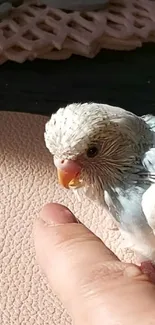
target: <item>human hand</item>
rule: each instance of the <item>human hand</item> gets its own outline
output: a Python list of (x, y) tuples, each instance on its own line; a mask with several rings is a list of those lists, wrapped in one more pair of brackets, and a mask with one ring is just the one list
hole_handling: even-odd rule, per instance
[(34, 236), (37, 259), (52, 288), (59, 297), (71, 316), (74, 324), (79, 325), (150, 325), (155, 323), (155, 285), (149, 281), (148, 276), (143, 274), (137, 266), (120, 262), (116, 256), (104, 245), (102, 241), (98, 238), (82, 224), (78, 223), (73, 215), (67, 208), (57, 204), (48, 204), (41, 210), (40, 217), (35, 223)]

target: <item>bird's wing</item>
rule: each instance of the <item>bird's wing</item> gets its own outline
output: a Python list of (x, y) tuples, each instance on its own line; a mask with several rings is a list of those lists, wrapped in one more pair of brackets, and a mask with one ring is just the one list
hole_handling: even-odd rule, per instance
[[(109, 192), (109, 198), (107, 195), (107, 204), (112, 212), (115, 219), (119, 222), (122, 235), (124, 237), (127, 247), (130, 247), (143, 256), (143, 258), (147, 258), (155, 261), (155, 205), (154, 201), (155, 195), (155, 174), (155, 140), (153, 146), (146, 152), (142, 160), (142, 165), (145, 167), (138, 171), (139, 182), (135, 183), (131, 186), (127, 184), (126, 189), (115, 189), (115, 193), (117, 196), (113, 197), (112, 192)], [(155, 117), (148, 115), (143, 117), (143, 118), (148, 125), (151, 131), (155, 132)]]
[(148, 259), (155, 261), (155, 238), (154, 233), (149, 224), (146, 217), (141, 204), (143, 194), (147, 191), (148, 186), (144, 184), (144, 188), (137, 186), (133, 184), (133, 186), (128, 188), (124, 191), (117, 188), (114, 195), (118, 195), (114, 197), (112, 192), (105, 198), (106, 202), (109, 207), (110, 211), (113, 215), (113, 216), (116, 221), (122, 235), (123, 240), (123, 246), (130, 248), (135, 251), (137, 255), (143, 257), (143, 260)]
[(148, 173), (148, 177), (150, 181), (154, 183), (155, 181), (155, 116), (151, 115), (146, 115), (142, 117), (144, 120), (148, 125), (150, 129), (150, 130), (154, 132), (154, 142), (152, 148), (146, 152), (143, 158), (142, 163), (145, 168), (145, 169)]
[(155, 132), (155, 116), (154, 116), (150, 114), (146, 115), (143, 115), (142, 117), (144, 121), (148, 124), (151, 130)]
[[(148, 171), (148, 177), (153, 184), (145, 191), (142, 197), (142, 208), (145, 216), (149, 225), (155, 233), (155, 183), (155, 143), (154, 141), (154, 146), (150, 150), (145, 153), (142, 163), (145, 168), (146, 171)], [(142, 116), (142, 117), (147, 124), (148, 124), (150, 129), (154, 132), (155, 132), (155, 116), (151, 115), (144, 115), (146, 116)]]
[[(150, 186), (144, 193), (142, 197), (142, 208), (145, 216), (149, 225), (152, 229), (155, 235), (155, 140), (152, 148), (145, 153), (142, 163), (144, 167), (148, 174), (147, 176), (152, 184)], [(155, 116), (149, 115), (144, 115), (143, 118), (153, 132), (155, 132)]]
[[(148, 173), (150, 180), (150, 181), (155, 182), (155, 148), (152, 148), (146, 152), (143, 158), (142, 163), (145, 168), (145, 169)], [(152, 177), (152, 181), (151, 179)]]
[(149, 188), (145, 191), (142, 197), (142, 201), (141, 203), (143, 211), (149, 225), (152, 229), (155, 235), (155, 148), (152, 148), (148, 151), (147, 151), (142, 162), (147, 172), (147, 177), (150, 181), (152, 183)]
[[(142, 197), (142, 208), (148, 223), (154, 232), (155, 234), (155, 184), (152, 184), (145, 192)], [(148, 172), (149, 173), (149, 177), (152, 183), (154, 183), (155, 181), (155, 148), (151, 148), (145, 155), (143, 160), (143, 164), (145, 168)], [(142, 117), (146, 123), (147, 123), (152, 131), (155, 132), (155, 116), (151, 115), (146, 115)]]
[(152, 229), (155, 235), (155, 184), (152, 184), (145, 192), (142, 197), (142, 208), (146, 218), (149, 225)]

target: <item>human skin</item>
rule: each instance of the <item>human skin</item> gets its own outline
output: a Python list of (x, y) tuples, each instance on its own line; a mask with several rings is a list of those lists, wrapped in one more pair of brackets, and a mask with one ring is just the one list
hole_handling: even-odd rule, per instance
[(82, 224), (77, 222), (76, 219), (68, 209), (61, 205), (52, 203), (46, 205), (40, 213), (40, 217), (36, 220), (34, 228), (34, 238), (37, 260), (51, 287), (58, 296), (72, 318), (74, 325), (135, 325), (151, 325), (155, 324), (155, 286), (149, 279), (138, 267), (132, 264), (122, 263), (104, 244), (104, 243)]

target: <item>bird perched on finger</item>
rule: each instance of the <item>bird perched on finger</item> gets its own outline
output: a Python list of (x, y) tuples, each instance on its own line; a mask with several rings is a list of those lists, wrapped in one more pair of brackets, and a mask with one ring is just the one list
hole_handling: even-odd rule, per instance
[[(53, 156), (55, 165), (57, 169), (59, 183), (66, 188), (72, 189), (78, 193), (84, 193), (101, 204), (106, 205), (116, 222), (128, 246), (135, 251), (140, 261), (142, 270), (155, 280), (155, 204), (153, 203), (155, 195), (155, 116), (149, 115), (140, 117), (121, 108), (104, 104), (90, 103), (74, 103), (63, 108), (60, 108), (56, 113), (52, 115), (45, 127), (45, 140), (46, 146)], [(149, 204), (148, 197), (150, 198)]]

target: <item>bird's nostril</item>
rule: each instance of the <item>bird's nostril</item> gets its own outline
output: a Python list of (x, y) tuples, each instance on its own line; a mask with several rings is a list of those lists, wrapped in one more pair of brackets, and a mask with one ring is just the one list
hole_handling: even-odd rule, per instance
[(64, 164), (64, 160), (61, 160), (61, 164)]

